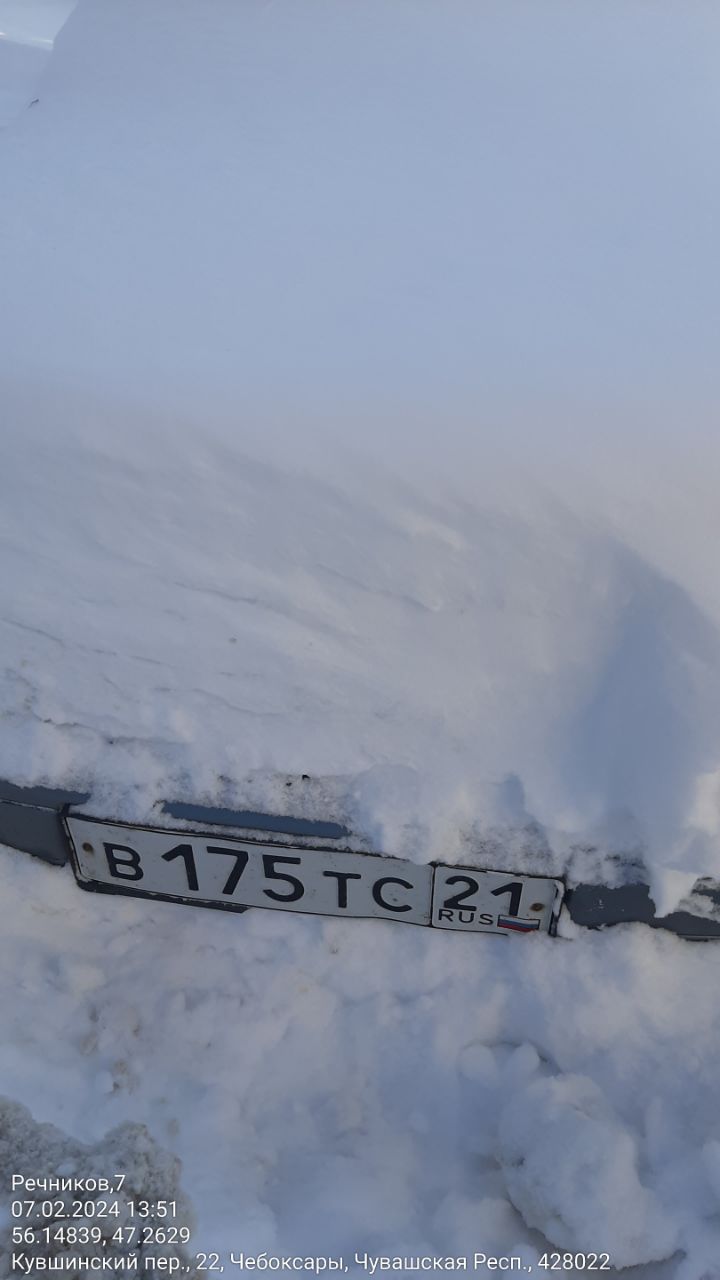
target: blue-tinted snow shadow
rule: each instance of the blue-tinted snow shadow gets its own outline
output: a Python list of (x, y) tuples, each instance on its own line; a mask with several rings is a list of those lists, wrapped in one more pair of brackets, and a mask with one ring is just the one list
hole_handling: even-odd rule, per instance
[(582, 706), (567, 726), (559, 761), (568, 796), (602, 820), (631, 813), (639, 820), (647, 839), (655, 845), (671, 843), (687, 825), (698, 775), (716, 769), (720, 763), (720, 632), (683, 589), (626, 548), (617, 547), (618, 565), (611, 608), (615, 616), (609, 631), (606, 652)]

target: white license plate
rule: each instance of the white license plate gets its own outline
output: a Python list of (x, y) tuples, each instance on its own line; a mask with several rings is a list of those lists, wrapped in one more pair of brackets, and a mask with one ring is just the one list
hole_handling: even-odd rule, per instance
[(436, 866), (434, 878), (431, 922), (434, 927), (485, 932), (521, 933), (546, 932), (552, 928), (561, 902), (563, 887), (561, 882), (548, 878), (520, 876), (492, 870), (480, 870), (462, 867)]
[(323, 915), (385, 919), (444, 928), (502, 933), (548, 931), (553, 927), (562, 896), (561, 881), (409, 862), (401, 859), (339, 850), (298, 847), (203, 834), (134, 827), (72, 815), (65, 817), (76, 878), (83, 887), (135, 896), (146, 896), (227, 909), (258, 907)]

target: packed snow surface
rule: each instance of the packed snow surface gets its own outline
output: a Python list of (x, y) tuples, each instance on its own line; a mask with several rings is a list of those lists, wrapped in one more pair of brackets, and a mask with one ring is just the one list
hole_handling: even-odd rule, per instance
[[(369, 1274), (353, 1263), (354, 1254), (405, 1256), (515, 1255), (535, 1268), (549, 1244), (571, 1253), (608, 1252), (616, 1270), (637, 1265), (636, 1280), (716, 1280), (720, 1272), (720, 1118), (717, 1009), (720, 950), (631, 925), (570, 940), (492, 938), (367, 921), (349, 922), (258, 910), (237, 916), (168, 904), (80, 893), (66, 868), (51, 868), (21, 854), (2, 849), (3, 932), (0, 940), (1, 1090), (65, 1132), (75, 1171), (83, 1164), (76, 1142), (89, 1144), (84, 1173), (97, 1175), (103, 1151), (108, 1174), (133, 1166), (113, 1131), (120, 1124), (146, 1125), (155, 1142), (182, 1159), (181, 1183), (197, 1222), (189, 1253), (218, 1251), (230, 1275), (229, 1253), (343, 1256), (353, 1275)], [(10, 1144), (23, 1173), (33, 1162), (0, 1108), (0, 1152)]]

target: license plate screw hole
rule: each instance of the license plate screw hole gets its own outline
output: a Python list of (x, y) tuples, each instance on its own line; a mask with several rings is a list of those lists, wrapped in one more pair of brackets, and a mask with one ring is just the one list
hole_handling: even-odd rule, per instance
[(84, 851), (90, 853), (94, 851), (91, 843), (87, 841), (83, 843), (82, 847)]
[(530, 910), (534, 912), (539, 912), (543, 910), (544, 904), (540, 903), (535, 903), (531, 905)]

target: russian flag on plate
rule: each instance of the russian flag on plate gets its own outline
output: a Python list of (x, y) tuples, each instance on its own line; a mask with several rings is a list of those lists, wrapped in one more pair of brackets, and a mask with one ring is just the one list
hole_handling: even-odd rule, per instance
[(507, 916), (498, 916), (497, 924), (498, 928), (504, 928), (522, 932), (530, 932), (539, 929), (540, 925), (540, 920)]

